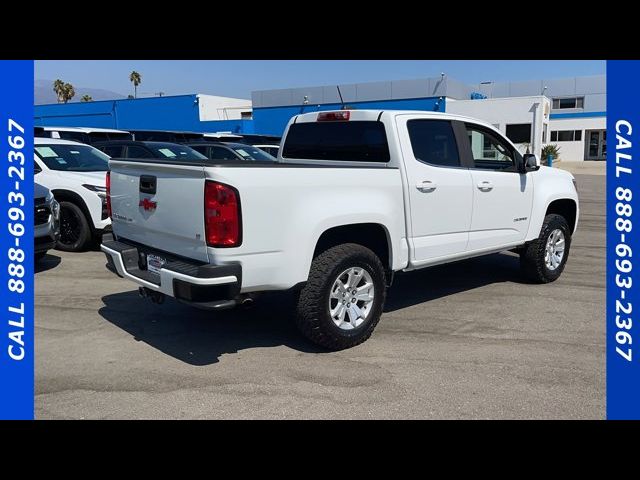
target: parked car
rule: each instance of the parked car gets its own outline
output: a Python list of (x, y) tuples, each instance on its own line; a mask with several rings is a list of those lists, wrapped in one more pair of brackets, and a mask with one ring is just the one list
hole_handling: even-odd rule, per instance
[(98, 142), (94, 146), (113, 158), (157, 158), (190, 161), (194, 160), (199, 161), (207, 158), (188, 146), (174, 143), (149, 141), (110, 141), (108, 142)]
[(262, 162), (233, 166), (169, 162), (158, 165), (137, 161), (111, 160), (110, 194), (114, 232), (102, 244), (110, 270), (140, 286), (141, 293), (159, 303), (168, 295), (195, 307), (216, 310), (250, 300), (260, 291), (297, 290), (296, 321), (301, 332), (315, 343), (334, 350), (355, 346), (369, 338), (382, 314), (387, 290), (395, 273), (508, 250), (518, 251), (524, 273), (534, 282), (554, 282), (563, 272), (578, 222), (578, 196), (573, 176), (565, 171), (541, 166), (534, 155), (521, 156), (514, 144), (490, 124), (469, 118), (436, 112), (345, 110), (296, 115), (287, 126), (280, 163)]
[(219, 142), (221, 143), (207, 142), (194, 142), (187, 145), (211, 160), (226, 162), (243, 161), (275, 162), (278, 160), (270, 154), (252, 145), (237, 143)]
[(150, 141), (176, 143), (184, 143), (192, 141), (202, 140), (203, 136), (203, 133), (195, 132), (160, 130), (131, 130), (133, 137), (132, 139), (138, 141)]
[(50, 190), (60, 205), (60, 237), (55, 247), (64, 251), (82, 251), (95, 241), (99, 240), (103, 232), (110, 229), (111, 221), (107, 212), (105, 179), (108, 168), (108, 156), (92, 146), (65, 140), (45, 138), (35, 138), (34, 167), (35, 180)]
[(215, 132), (213, 133), (204, 133), (202, 139), (199, 139), (203, 141), (222, 142), (242, 142), (243, 136), (238, 134), (234, 134), (230, 132)]
[(60, 208), (58, 203), (49, 189), (35, 182), (34, 187), (34, 246), (35, 260), (38, 261), (44, 258), (48, 250), (54, 248), (60, 236)]
[(272, 156), (277, 159), (278, 154), (279, 150), (279, 145), (263, 144), (255, 144), (254, 147), (259, 148), (259, 149), (268, 153)]
[(50, 138), (70, 140), (91, 145), (98, 141), (117, 140), (130, 140), (133, 138), (131, 133), (122, 130), (92, 127), (47, 127), (38, 126), (34, 128), (34, 136), (41, 138)]

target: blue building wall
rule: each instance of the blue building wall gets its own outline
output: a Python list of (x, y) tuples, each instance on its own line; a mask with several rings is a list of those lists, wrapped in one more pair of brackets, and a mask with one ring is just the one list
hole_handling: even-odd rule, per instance
[(114, 128), (126, 130), (131, 129), (170, 130), (204, 132), (231, 131), (235, 133), (254, 133), (253, 120), (200, 121), (196, 94), (189, 95), (143, 98), (61, 104), (38, 105), (34, 106), (34, 124), (41, 126), (73, 126)]
[[(276, 135), (282, 135), (287, 124), (292, 117), (299, 114), (319, 111), (334, 110), (338, 110), (342, 107), (340, 103), (329, 103), (331, 104), (313, 105), (283, 106), (256, 108), (253, 109), (254, 133)], [(423, 98), (358, 102), (348, 102), (347, 104), (357, 109), (384, 109), (436, 111), (444, 112), (446, 107), (446, 99), (439, 100), (439, 97), (431, 97), (429, 98)]]
[[(341, 103), (332, 103), (317, 105), (278, 106), (253, 109), (253, 120), (200, 121), (196, 94), (176, 96), (60, 104), (38, 105), (34, 106), (34, 124), (40, 126), (72, 126), (113, 128), (127, 130), (134, 129), (167, 130), (207, 132), (229, 131), (235, 133), (248, 133), (282, 135), (287, 124), (292, 116), (302, 113), (341, 109)], [(384, 109), (445, 111), (447, 101), (438, 97), (352, 102), (347, 104), (358, 109)]]

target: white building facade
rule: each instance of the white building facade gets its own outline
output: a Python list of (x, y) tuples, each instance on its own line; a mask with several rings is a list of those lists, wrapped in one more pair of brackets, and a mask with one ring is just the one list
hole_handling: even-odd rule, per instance
[(500, 98), (516, 98), (528, 95), (542, 95), (550, 98), (551, 106), (549, 124), (549, 134), (544, 143), (555, 144), (560, 148), (559, 159), (563, 161), (602, 161), (606, 159), (606, 75), (575, 77), (559, 79), (548, 79), (519, 82), (505, 82), (499, 83), (487, 82), (472, 86), (475, 90), (489, 99)]

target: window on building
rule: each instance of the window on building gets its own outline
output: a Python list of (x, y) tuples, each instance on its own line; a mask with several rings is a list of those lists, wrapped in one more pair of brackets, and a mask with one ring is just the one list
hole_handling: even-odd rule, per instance
[(454, 133), (450, 122), (441, 120), (409, 120), (407, 125), (414, 156), (417, 160), (430, 164), (447, 167), (456, 167), (460, 166), (460, 160)]
[(531, 131), (532, 125), (529, 123), (525, 124), (506, 124), (506, 135), (512, 142), (517, 143), (531, 143)]
[(566, 98), (553, 98), (553, 109), (569, 109), (584, 108), (584, 97), (570, 97)]
[(561, 142), (578, 141), (582, 141), (582, 130), (563, 130), (561, 131), (551, 131), (551, 140), (552, 142), (556, 141)]
[(241, 112), (241, 119), (252, 119), (252, 112), (250, 111), (244, 111), (246, 112)]

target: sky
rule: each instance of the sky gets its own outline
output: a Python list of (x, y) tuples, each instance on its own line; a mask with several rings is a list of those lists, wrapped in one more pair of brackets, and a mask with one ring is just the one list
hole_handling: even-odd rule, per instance
[(124, 95), (133, 94), (133, 88), (128, 78), (131, 71), (136, 69), (142, 76), (142, 83), (138, 88), (138, 97), (151, 96), (161, 91), (166, 95), (200, 93), (250, 99), (251, 91), (255, 90), (421, 78), (436, 76), (442, 73), (466, 83), (477, 83), (487, 81), (518, 81), (535, 79), (606, 74), (606, 61), (526, 60), (522, 61), (466, 60), (447, 61), (364, 60), (351, 61), (345, 60), (203, 60), (199, 61), (185, 60), (170, 61), (164, 60), (105, 60), (61, 61), (47, 60), (35, 62), (35, 78), (46, 80), (61, 79), (77, 87), (107, 89)]

